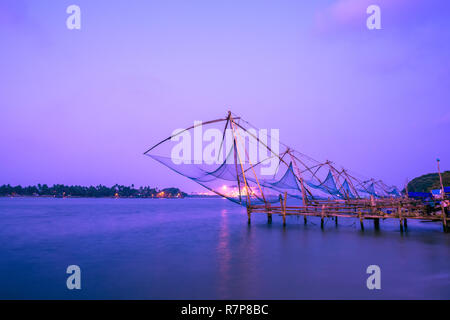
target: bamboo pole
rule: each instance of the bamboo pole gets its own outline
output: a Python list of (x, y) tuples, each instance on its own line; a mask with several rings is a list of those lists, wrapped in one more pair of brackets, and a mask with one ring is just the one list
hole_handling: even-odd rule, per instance
[[(249, 157), (245, 148), (244, 146), (244, 154), (247, 158), (249, 162), (249, 163), (254, 175), (259, 189), (264, 202), (265, 204), (266, 202), (264, 195), (262, 191), (262, 189), (259, 183), (259, 180), (254, 169), (254, 167), (250, 160), (250, 157)], [(237, 134), (239, 137), (239, 138), (243, 140), (239, 132), (239, 131), (236, 130)], [(234, 124), (236, 124), (233, 119), (234, 118), (231, 118), (231, 122)], [(245, 141), (243, 141), (243, 145), (245, 146)], [(244, 160), (245, 162), (245, 157)]]
[(374, 228), (375, 230), (379, 230), (380, 228), (380, 220), (379, 218), (375, 218), (374, 221)]
[(265, 207), (267, 211), (268, 224), (272, 224), (272, 212), (271, 214), (272, 210), (270, 204), (271, 203), (267, 203), (265, 206)]
[(445, 207), (444, 207), (443, 203), (445, 200), (445, 190), (443, 185), (442, 176), (440, 170), (440, 159), (437, 159), (438, 174), (439, 174), (441, 189), (441, 197), (442, 199), (440, 203), (441, 207), (442, 215), (443, 226), (443, 230), (444, 232), (448, 232), (447, 222), (446, 217)]
[(364, 227), (362, 213), (360, 208), (358, 211), (358, 213), (360, 222), (361, 230), (364, 231)]
[(297, 174), (297, 178), (299, 179), (301, 188), (302, 198), (303, 205), (307, 205), (307, 198), (305, 190), (305, 188), (302, 175), (296, 163), (295, 159), (289, 150), (288, 152), (291, 158), (293, 164), (296, 170)]
[(406, 179), (406, 183), (405, 188), (406, 196), (407, 200), (409, 198), (408, 185), (409, 184), (408, 179)]
[(322, 205), (321, 216), (321, 229), (325, 228), (324, 227), (324, 219), (325, 209), (325, 205)]
[[(375, 200), (373, 196), (371, 194), (371, 204), (370, 213), (371, 215), (374, 213), (374, 209), (375, 207), (375, 212), (377, 212)], [(379, 230), (379, 218), (375, 218), (374, 221), (374, 228), (375, 230)]]
[(360, 198), (360, 196), (358, 192), (353, 183), (352, 178), (347, 172), (344, 168), (343, 171), (343, 173), (345, 176), (351, 190), (353, 192), (355, 197)]
[(216, 122), (227, 121), (228, 118), (223, 118), (225, 119), (219, 119), (203, 122), (196, 124), (185, 129), (181, 130), (167, 138), (159, 142), (147, 150), (143, 153), (144, 155), (148, 153), (158, 146), (167, 141), (183, 133), (199, 126), (216, 123)]
[(400, 231), (403, 232), (404, 230), (403, 225), (402, 210), (401, 206), (399, 205), (397, 209), (398, 211), (399, 218), (400, 224)]
[(239, 153), (239, 149), (237, 146), (237, 139), (234, 126), (232, 125), (236, 123), (234, 122), (232, 117), (230, 117), (230, 120), (231, 126), (233, 130), (234, 140), (236, 144), (236, 149), (240, 164), (244, 181), (245, 186), (247, 195), (247, 206), (249, 206), (251, 201), (250, 199), (251, 197), (251, 190), (249, 193), (249, 189), (246, 178), (244, 168), (243, 166), (241, 157)]

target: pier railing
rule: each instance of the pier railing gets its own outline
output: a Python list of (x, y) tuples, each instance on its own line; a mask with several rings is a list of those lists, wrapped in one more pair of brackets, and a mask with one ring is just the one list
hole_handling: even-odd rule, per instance
[(333, 218), (337, 224), (338, 218), (355, 218), (360, 220), (361, 229), (364, 229), (364, 220), (373, 220), (375, 228), (379, 229), (379, 219), (398, 219), (401, 232), (407, 228), (407, 220), (411, 219), (427, 221), (442, 221), (443, 225), (444, 231), (448, 232), (447, 226), (450, 220), (444, 210), (431, 211), (423, 204), (417, 201), (407, 198), (393, 199), (378, 199), (374, 202), (370, 200), (341, 200), (333, 201), (321, 200), (304, 206), (286, 205), (286, 197), (284, 200), (280, 200), (280, 204), (250, 205), (247, 209), (249, 224), (251, 217), (251, 213), (260, 213), (267, 214), (269, 223), (272, 223), (272, 215), (281, 215), (283, 218), (283, 225), (286, 225), (286, 216), (303, 216), (306, 225), (308, 217), (321, 217), (321, 227), (323, 228), (325, 218)]

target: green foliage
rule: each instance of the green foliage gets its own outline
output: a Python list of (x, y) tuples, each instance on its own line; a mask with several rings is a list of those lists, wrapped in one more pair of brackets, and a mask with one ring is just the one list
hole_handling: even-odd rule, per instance
[(121, 197), (142, 198), (146, 198), (157, 197), (158, 193), (164, 190), (164, 197), (184, 197), (188, 195), (177, 188), (167, 188), (159, 191), (157, 188), (143, 187), (136, 189), (133, 184), (130, 188), (129, 186), (115, 185), (111, 187), (107, 187), (102, 185), (85, 187), (87, 186), (68, 186), (57, 184), (49, 188), (46, 184), (42, 185), (22, 187), (23, 186), (12, 186), (8, 184), (0, 186), (0, 196), (9, 196), (13, 195), (22, 196), (38, 196), (71, 197), (112, 197), (117, 196)]
[[(438, 173), (432, 173), (430, 174), (426, 174), (415, 178), (408, 183), (408, 192), (429, 192), (434, 189), (440, 189), (440, 182)], [(443, 183), (444, 186), (450, 186), (450, 171), (446, 171), (442, 173)]]
[[(445, 186), (450, 186), (450, 171), (446, 171), (442, 173), (442, 178), (444, 187)], [(439, 189), (441, 188), (439, 180), (439, 177), (433, 184), (431, 189)]]

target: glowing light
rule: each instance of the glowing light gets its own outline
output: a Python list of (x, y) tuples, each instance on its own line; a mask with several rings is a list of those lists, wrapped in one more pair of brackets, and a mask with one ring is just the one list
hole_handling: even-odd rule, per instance
[(158, 193), (157, 196), (157, 197), (162, 198), (160, 197), (164, 197), (165, 194), (164, 191), (162, 191)]

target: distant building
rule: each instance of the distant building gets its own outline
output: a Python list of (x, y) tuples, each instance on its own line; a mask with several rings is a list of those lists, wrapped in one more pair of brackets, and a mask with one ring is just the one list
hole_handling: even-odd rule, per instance
[[(433, 189), (435, 190), (431, 190), (431, 195), (432, 193), (433, 198), (442, 198), (441, 191), (441, 189)], [(446, 197), (450, 197), (450, 186), (446, 187), (444, 187), (444, 192)]]
[(420, 198), (425, 199), (430, 198), (432, 197), (432, 193), (424, 192), (408, 192), (408, 193), (409, 198)]

